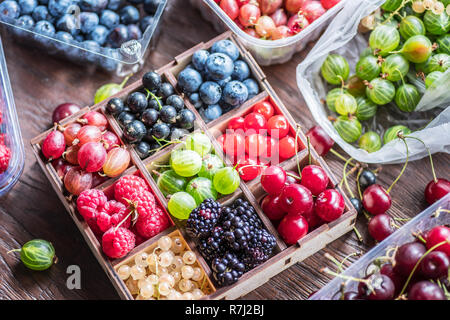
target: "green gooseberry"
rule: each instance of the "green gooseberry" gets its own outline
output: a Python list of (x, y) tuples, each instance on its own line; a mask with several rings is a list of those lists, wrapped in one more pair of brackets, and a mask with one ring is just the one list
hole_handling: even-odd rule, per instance
[(365, 133), (360, 137), (358, 144), (361, 149), (365, 150), (370, 153), (377, 151), (381, 148), (381, 144), (382, 145), (380, 136), (375, 132), (373, 131), (369, 131)]

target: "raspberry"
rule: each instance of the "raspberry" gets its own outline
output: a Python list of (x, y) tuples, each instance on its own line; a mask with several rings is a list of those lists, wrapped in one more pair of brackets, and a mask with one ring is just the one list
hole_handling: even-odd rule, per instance
[(161, 208), (157, 206), (150, 214), (144, 216), (140, 215), (136, 223), (136, 230), (139, 235), (147, 239), (152, 237), (164, 230), (169, 226), (169, 221), (167, 216)]
[(127, 205), (126, 199), (130, 200), (134, 200), (133, 197), (140, 194), (145, 191), (150, 191), (144, 179), (134, 175), (127, 175), (120, 178), (115, 185), (114, 189), (115, 195), (115, 199), (123, 204)]
[(90, 219), (86, 221), (91, 230), (93, 231), (94, 235), (102, 237), (101, 236), (103, 235), (103, 231), (101, 230), (97, 224), (97, 220), (95, 219)]
[(79, 212), (83, 217), (87, 222), (87, 220), (96, 219), (98, 214), (99, 209), (104, 206), (107, 201), (107, 198), (103, 192), (99, 190), (95, 189), (84, 190), (78, 197), (77, 202), (77, 208)]
[(112, 226), (109, 230), (105, 232), (102, 238), (102, 248), (104, 253), (109, 257), (115, 259), (123, 257), (132, 250), (135, 246), (135, 236), (130, 230), (123, 227), (116, 228)]
[(11, 155), (11, 152), (9, 148), (4, 145), (0, 145), (0, 174), (5, 172), (7, 170), (9, 163)]
[(6, 134), (4, 133), (0, 133), (0, 145), (5, 145)]
[(101, 231), (105, 232), (112, 227), (116, 226), (120, 223), (126, 218), (126, 219), (121, 225), (122, 227), (129, 228), (131, 221), (131, 215), (129, 215), (130, 211), (128, 210), (126, 206), (121, 203), (114, 200), (106, 202), (104, 206), (98, 210), (97, 219), (97, 225)]
[(149, 191), (143, 191), (142, 193), (138, 194), (134, 194), (130, 197), (134, 200), (130, 203), (128, 203), (128, 206), (134, 206), (136, 209), (136, 215), (139, 217), (145, 217), (154, 212), (156, 204), (155, 203), (155, 198), (153, 194)]

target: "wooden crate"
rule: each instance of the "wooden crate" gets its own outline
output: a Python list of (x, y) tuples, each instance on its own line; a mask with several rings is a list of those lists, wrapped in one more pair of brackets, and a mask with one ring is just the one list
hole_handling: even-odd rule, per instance
[[(235, 284), (215, 289), (211, 282), (212, 293), (204, 299), (236, 299), (255, 289), (283, 270), (315, 253), (353, 228), (356, 217), (356, 212), (342, 189), (339, 190), (344, 197), (346, 206), (344, 214), (338, 219), (330, 223), (324, 224), (309, 233), (295, 244), (289, 246), (285, 244), (270, 221), (263, 213), (259, 203), (264, 194), (258, 178), (246, 183), (241, 181), (240, 186), (233, 194), (218, 200), (224, 205), (230, 204), (238, 198), (246, 199), (253, 205), (267, 230), (273, 234), (277, 241), (273, 256), (264, 263), (244, 274)], [(112, 260), (103, 254), (99, 240), (76, 210), (75, 199), (67, 194), (62, 181), (51, 164), (45, 161), (41, 153), (41, 143), (51, 130), (48, 130), (31, 140), (32, 149), (39, 164), (100, 264), (113, 284), (122, 299), (135, 299), (119, 276), (116, 271), (120, 265), (129, 261), (137, 254), (149, 250), (161, 236), (179, 232), (193, 252), (197, 255), (198, 262), (208, 277), (212, 280), (212, 271), (197, 249), (195, 240), (190, 238), (185, 232), (182, 221), (171, 220), (172, 226), (136, 247), (125, 258)], [(191, 60), (192, 54), (199, 49), (208, 49), (218, 40), (229, 39), (238, 46), (242, 59), (248, 63), (254, 77), (259, 83), (261, 93), (249, 100), (239, 107), (206, 124), (185, 96), (185, 105), (197, 116), (196, 129), (205, 132), (210, 138), (217, 155), (230, 165), (216, 139), (225, 128), (230, 118), (248, 113), (255, 103), (267, 99), (275, 106), (276, 112), (285, 116), (291, 127), (291, 133), (295, 134), (297, 125), (267, 80), (264, 74), (249, 53), (231, 32), (227, 32), (206, 43), (201, 43), (180, 55), (171, 62), (157, 71), (164, 78), (176, 88), (177, 82), (177, 75)], [(132, 164), (122, 175), (137, 174), (145, 179), (160, 205), (167, 211), (167, 200), (158, 188), (150, 172), (157, 163), (167, 162), (171, 151), (180, 146), (171, 145), (142, 161), (132, 147), (123, 141), (131, 153)], [(337, 187), (337, 180), (323, 159), (311, 148), (310, 155), (306, 147), (307, 143), (305, 135), (300, 131), (299, 136), (300, 149), (298, 156), (301, 168), (308, 163), (309, 155), (314, 163), (324, 168), (330, 179), (330, 187)], [(103, 112), (107, 101), (103, 101), (93, 106), (84, 108), (77, 113), (61, 121), (60, 125), (65, 126), (75, 121), (88, 111), (93, 110)], [(143, 86), (140, 80), (123, 89), (115, 97), (123, 98)], [(122, 131), (116, 119), (106, 113), (111, 130), (122, 139)], [(297, 167), (296, 156), (280, 164), (283, 168), (291, 170)], [(96, 187), (107, 192), (120, 177), (109, 180)]]

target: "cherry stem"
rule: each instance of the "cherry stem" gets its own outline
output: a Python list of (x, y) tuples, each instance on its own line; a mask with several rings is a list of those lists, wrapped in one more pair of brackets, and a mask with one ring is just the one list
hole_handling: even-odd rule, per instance
[(431, 252), (438, 247), (444, 244), (449, 243), (450, 243), (450, 241), (446, 240), (435, 245), (426, 251), (420, 258), (416, 263), (414, 267), (408, 277), (398, 297), (402, 296), (408, 286), (410, 281), (416, 270), (420, 264), (423, 259)]
[(411, 220), (411, 218), (407, 218), (393, 217), (393, 220), (400, 221), (404, 222), (407, 221)]
[(358, 239), (358, 241), (362, 243), (363, 241), (363, 239), (359, 231), (356, 226), (353, 226), (353, 229)]
[[(394, 185), (395, 185), (400, 178), (404, 172), (407, 166), (409, 159), (409, 151), (408, 146), (406, 142), (404, 137), (400, 134), (399, 133), (399, 138), (404, 142), (406, 150), (406, 160), (404, 165), (400, 173), (390, 186), (386, 191), (389, 194)], [(401, 131), (398, 132), (401, 133)]]
[(310, 138), (308, 135), (307, 139), (307, 143), (308, 155), (308, 162), (310, 166), (311, 164), (311, 155), (310, 142)]
[(347, 190), (352, 198), (354, 198), (354, 195), (349, 186), (347, 179), (347, 175), (346, 170), (349, 163), (354, 158), (349, 158), (344, 165), (343, 172), (343, 178), (340, 184), (341, 187), (342, 185), (342, 181), (344, 182)]
[(357, 184), (358, 193), (361, 200), (362, 200), (363, 197), (362, 196), (361, 188), (359, 180), (359, 178), (363, 170), (363, 168), (360, 168), (358, 172), (356, 180)]
[(427, 150), (429, 157), (432, 171), (434, 182), (437, 183), (438, 181), (435, 172), (432, 156), (430, 151), (426, 144), (425, 145), (424, 141), (416, 137), (410, 136), (405, 136), (405, 138), (415, 139), (416, 140), (422, 143)]
[(367, 220), (370, 221), (371, 219), (372, 218), (366, 210), (362, 210), (363, 213)]
[(354, 281), (358, 282), (365, 283), (369, 289), (370, 290), (373, 292), (374, 290), (369, 281), (365, 279), (361, 279), (337, 273), (332, 271), (329, 268), (325, 267), (327, 268), (322, 268), (320, 271), (324, 273), (347, 280)]
[(286, 175), (287, 175), (296, 179), (300, 181), (301, 181), (301, 177), (291, 173), (287, 172), (286, 171)]
[(145, 89), (147, 93), (147, 100), (149, 96), (150, 96), (157, 101), (158, 107), (159, 105), (159, 110), (163, 109), (162, 108), (162, 106), (159, 99), (161, 98), (158, 97), (149, 90), (146, 87)]
[[(346, 158), (336, 151), (336, 150), (332, 148), (331, 147), (330, 152), (333, 154), (337, 157), (344, 161), (347, 161), (347, 158)], [(354, 167), (355, 166), (357, 165), (351, 162), (349, 164)]]

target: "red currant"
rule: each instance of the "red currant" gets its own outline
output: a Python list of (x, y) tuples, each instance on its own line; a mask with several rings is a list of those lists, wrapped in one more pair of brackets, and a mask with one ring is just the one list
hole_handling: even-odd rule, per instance
[(285, 137), (288, 134), (289, 130), (289, 124), (285, 117), (281, 115), (275, 115), (270, 118), (267, 123), (268, 133), (271, 136), (275, 138), (281, 139)]
[(345, 204), (344, 199), (338, 191), (334, 189), (327, 189), (320, 194), (317, 198), (315, 204), (315, 211), (318, 216), (323, 220), (327, 222), (333, 221), (339, 218), (343, 213), (345, 209)]
[[(292, 157), (296, 154), (296, 150), (295, 139), (291, 136), (289, 135), (279, 140), (279, 154), (282, 159), (287, 159)], [(299, 149), (297, 145), (297, 147), (297, 152)]]
[(267, 137), (260, 134), (251, 134), (245, 137), (245, 150), (248, 155), (253, 158), (256, 158), (262, 155), (266, 155), (267, 153)]
[(235, 117), (231, 119), (228, 124), (227, 129), (232, 130), (236, 130), (240, 129), (244, 130), (244, 118), (242, 117)]
[(274, 109), (272, 105), (269, 101), (264, 101), (257, 103), (253, 108), (253, 112), (261, 114), (268, 120), (274, 115)]
[(244, 154), (245, 152), (245, 139), (243, 135), (236, 133), (227, 133), (222, 136), (218, 141), (223, 144), (223, 149), (226, 155), (231, 157), (232, 158), (238, 157)]
[(244, 117), (244, 129), (247, 133), (250, 129), (251, 131), (249, 132), (258, 133), (262, 133), (267, 131), (267, 121), (263, 115), (261, 114), (253, 112)]

